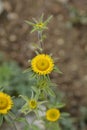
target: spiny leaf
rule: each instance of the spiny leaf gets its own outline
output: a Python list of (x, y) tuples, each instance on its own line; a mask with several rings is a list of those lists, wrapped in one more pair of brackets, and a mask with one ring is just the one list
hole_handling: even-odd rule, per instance
[(29, 100), (27, 96), (20, 95), (18, 96), (22, 98), (26, 101), (28, 101)]
[(26, 20), (25, 22), (28, 24), (33, 26), (34, 24), (34, 23)]
[(43, 20), (44, 14), (42, 14), (40, 18), (40, 21), (43, 22)]
[(55, 97), (55, 95), (54, 91), (50, 88), (48, 86), (46, 90), (49, 95)]
[(60, 74), (62, 74), (62, 72), (60, 70), (57, 66), (54, 66), (54, 71)]
[(57, 108), (61, 108), (65, 106), (65, 104), (63, 103), (57, 103), (56, 106)]
[(63, 117), (69, 117), (71, 115), (69, 113), (63, 112), (61, 113), (61, 117), (65, 118)]
[(44, 24), (48, 24), (50, 20), (51, 20), (53, 16), (52, 15), (48, 17), (48, 18), (44, 23)]

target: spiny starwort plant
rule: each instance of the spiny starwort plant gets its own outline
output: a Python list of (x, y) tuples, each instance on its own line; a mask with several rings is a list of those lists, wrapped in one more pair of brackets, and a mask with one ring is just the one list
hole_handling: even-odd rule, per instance
[[(57, 101), (57, 103), (53, 104), (51, 104), (50, 99), (50, 97), (54, 98), (54, 101), (56, 97), (55, 92), (54, 92), (52, 87), (56, 85), (55, 84), (54, 82), (53, 84), (50, 78), (50, 74), (54, 71), (55, 72), (61, 73), (61, 72), (57, 66), (56, 68), (55, 61), (51, 55), (46, 53), (44, 53), (44, 40), (43, 38), (44, 34), (44, 30), (47, 29), (47, 25), (51, 19), (53, 17), (51, 16), (45, 21), (43, 21), (43, 14), (40, 19), (37, 21), (38, 20), (34, 19), (33, 18), (34, 22), (26, 21), (26, 23), (32, 26), (32, 28), (31, 32), (35, 32), (36, 31), (38, 35), (39, 40), (38, 42), (38, 46), (35, 51), (36, 53), (36, 54), (30, 61), (29, 59), (30, 67), (24, 72), (31, 73), (31, 76), (34, 82), (33, 83), (31, 86), (32, 95), (30, 99), (29, 98), (22, 95), (19, 96), (25, 100), (25, 104), (22, 107), (20, 111), (26, 115), (26, 116), (30, 114), (28, 113), (34, 112), (36, 116), (35, 116), (36, 118), (32, 121), (31, 125), (28, 121), (26, 128), (32, 130), (34, 130), (34, 126), (33, 128), (34, 122), (35, 120), (39, 120), (39, 119), (43, 121), (44, 123), (45, 130), (50, 130), (52, 129), (57, 130), (61, 130), (61, 129), (58, 122), (60, 120), (64, 117), (64, 114), (60, 112), (60, 108), (64, 106), (65, 105)], [(45, 108), (44, 113), (43, 110), (42, 109), (44, 106)], [(38, 127), (37, 127), (37, 130), (41, 129)], [(41, 112), (45, 114), (40, 114), (40, 112)], [(59, 109), (58, 107), (59, 105)], [(67, 115), (66, 113), (65, 115)], [(36, 127), (35, 128), (36, 130)]]
[[(60, 123), (61, 120), (69, 114), (61, 112), (60, 108), (64, 107), (65, 104), (60, 102), (61, 101), (56, 100), (57, 97), (54, 91), (56, 84), (51, 81), (50, 74), (53, 72), (62, 73), (59, 68), (55, 65), (55, 61), (51, 54), (48, 54), (44, 52), (44, 32), (47, 28), (48, 29), (47, 25), (51, 19), (52, 17), (53, 16), (48, 17), (48, 18), (45, 22), (43, 19), (43, 15), (44, 17), (43, 13), (42, 15), (38, 21), (36, 19), (32, 19), (34, 20), (34, 22), (26, 21), (26, 23), (33, 27), (32, 28), (31, 32), (37, 32), (38, 36), (38, 44), (36, 48), (35, 49), (35, 55), (32, 59), (28, 61), (29, 65), (29, 68), (24, 72), (29, 73), (29, 80), (33, 81), (30, 86), (26, 86), (29, 87), (31, 92), (31, 97), (29, 92), (29, 96), (21, 94), (18, 96), (25, 102), (23, 103), (25, 104), (21, 105), (20, 114), (23, 114), (23, 117), (20, 117), (16, 118), (16, 116), (14, 121), (19, 121), (24, 123), (24, 125), (23, 130), (42, 130), (40, 129), (49, 130), (61, 130)], [(14, 104), (12, 98), (11, 100), (11, 96), (3, 92), (0, 92), (0, 124), (2, 124), (3, 120), (3, 118), (7, 118), (7, 120), (8, 120), (7, 116), (11, 116), (10, 115), (13, 105)], [(38, 123), (35, 122), (39, 121), (38, 122)], [(40, 121), (41, 123), (41, 124), (39, 123)], [(43, 125), (43, 129), (42, 127)], [(13, 116), (12, 117), (13, 119)], [(16, 127), (15, 128), (16, 130)]]

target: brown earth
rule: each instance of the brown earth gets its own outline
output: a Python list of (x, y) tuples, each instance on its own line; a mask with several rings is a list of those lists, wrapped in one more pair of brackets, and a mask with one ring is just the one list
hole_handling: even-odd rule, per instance
[[(73, 26), (71, 27), (68, 22), (69, 18), (69, 12), (64, 3), (58, 2), (58, 0), (8, 0), (4, 0), (4, 11), (0, 16), (0, 51), (5, 53), (6, 57), (6, 59), (13, 59), (18, 61), (18, 62), (21, 66), (26, 68), (28, 65), (27, 60), (31, 58), (34, 54), (34, 52), (32, 49), (32, 42), (36, 42), (37, 41), (36, 34), (37, 33), (35, 33), (31, 35), (30, 33), (31, 27), (30, 27), (26, 24), (25, 24), (24, 20), (31, 20), (32, 18), (33, 17), (38, 19), (41, 14), (44, 13), (46, 19), (49, 15), (53, 14), (53, 18), (51, 21), (49, 25), (49, 30), (45, 33), (47, 33), (47, 38), (45, 42), (45, 51), (48, 53), (53, 53), (53, 57), (58, 57), (59, 59), (57, 63), (56, 63), (61, 69), (63, 73), (62, 75), (55, 74), (54, 73), (52, 77), (59, 85), (59, 89), (66, 93), (65, 94), (68, 100), (67, 102), (67, 106), (68, 110), (73, 114), (71, 115), (79, 114), (79, 108), (82, 106), (87, 106), (87, 25)], [(87, 11), (87, 1), (85, 0), (78, 0), (80, 1), (72, 0), (59, 0), (61, 1), (65, 1), (69, 5), (73, 5), (77, 9), (80, 11)]]

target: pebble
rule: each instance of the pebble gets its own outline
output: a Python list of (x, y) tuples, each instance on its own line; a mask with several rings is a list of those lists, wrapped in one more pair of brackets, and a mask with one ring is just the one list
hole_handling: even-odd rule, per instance
[(10, 35), (9, 39), (11, 42), (15, 42), (17, 40), (17, 36), (15, 35)]
[(57, 44), (61, 46), (64, 44), (64, 39), (63, 38), (59, 38), (57, 41)]
[(12, 13), (8, 13), (7, 18), (10, 20), (15, 20), (19, 18), (17, 14), (13, 12)]
[(87, 75), (85, 75), (82, 80), (82, 81), (87, 83)]

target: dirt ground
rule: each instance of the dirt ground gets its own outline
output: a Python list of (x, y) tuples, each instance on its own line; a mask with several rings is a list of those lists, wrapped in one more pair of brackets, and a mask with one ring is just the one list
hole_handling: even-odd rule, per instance
[(2, 14), (0, 16), (0, 51), (5, 53), (6, 59), (12, 59), (17, 60), (21, 67), (28, 67), (28, 59), (32, 58), (33, 55), (34, 57), (34, 52), (32, 49), (32, 43), (37, 41), (36, 34), (37, 33), (35, 33), (31, 35), (30, 33), (31, 27), (30, 27), (26, 24), (25, 24), (24, 20), (31, 20), (32, 18), (33, 17), (38, 19), (41, 14), (44, 13), (46, 19), (49, 15), (53, 15), (53, 18), (49, 24), (49, 30), (47, 30), (47, 38), (45, 42), (45, 52), (49, 53), (53, 53), (53, 57), (55, 57), (59, 58), (58, 62), (56, 63), (62, 71), (63, 73), (62, 75), (54, 74), (52, 76), (56, 82), (59, 86), (59, 89), (63, 91), (65, 93), (67, 100), (68, 98), (67, 104), (67, 108), (71, 113), (73, 115), (79, 115), (79, 108), (82, 106), (87, 106), (87, 25), (73, 26), (71, 27), (69, 24), (69, 12), (65, 5), (71, 5), (75, 7), (80, 11), (87, 11), (87, 0), (56, 0), (8, 0), (3, 0), (4, 4), (4, 10)]

